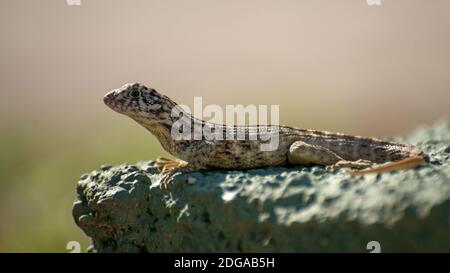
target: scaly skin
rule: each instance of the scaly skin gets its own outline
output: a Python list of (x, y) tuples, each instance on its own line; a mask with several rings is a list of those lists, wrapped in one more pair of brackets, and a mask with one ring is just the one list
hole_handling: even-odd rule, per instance
[[(429, 158), (427, 154), (415, 147), (373, 138), (367, 138), (323, 131), (309, 130), (285, 126), (268, 125), (248, 126), (232, 126), (213, 124), (195, 118), (178, 107), (176, 103), (167, 97), (150, 88), (138, 83), (132, 83), (107, 93), (104, 98), (104, 103), (117, 112), (125, 115), (133, 119), (156, 136), (166, 151), (187, 163), (177, 163), (164, 159), (159, 166), (163, 167), (163, 177), (160, 184), (166, 186), (176, 174), (208, 169), (246, 169), (273, 166), (303, 165), (314, 164), (324, 165), (331, 169), (346, 167), (357, 169), (369, 167), (375, 163), (391, 162), (388, 167), (364, 169), (359, 173), (368, 173), (414, 167), (423, 162), (428, 162)], [(223, 136), (223, 140), (207, 140), (204, 136), (198, 140), (175, 140), (170, 133), (174, 124), (180, 118), (171, 116), (171, 112), (174, 107), (183, 113), (184, 122), (201, 124), (201, 128), (208, 126), (212, 127)], [(272, 151), (262, 151), (259, 146), (265, 142), (260, 139), (261, 129), (267, 130), (269, 136), (277, 134), (279, 141), (277, 149)], [(236, 133), (245, 133), (245, 140), (232, 139), (228, 140), (224, 137), (226, 129)], [(393, 161), (402, 160), (399, 165)], [(195, 129), (190, 134), (194, 135)]]

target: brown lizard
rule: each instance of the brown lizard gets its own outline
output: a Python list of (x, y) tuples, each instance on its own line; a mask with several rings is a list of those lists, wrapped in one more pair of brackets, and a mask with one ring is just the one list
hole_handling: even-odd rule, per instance
[[(178, 106), (174, 101), (152, 89), (138, 83), (131, 83), (109, 92), (104, 97), (104, 103), (115, 111), (131, 118), (155, 135), (167, 152), (179, 159), (184, 160), (179, 162), (163, 158), (159, 158), (156, 165), (163, 170), (160, 185), (165, 187), (178, 174), (210, 169), (246, 169), (272, 166), (307, 165), (312, 164), (325, 166), (329, 169), (346, 168), (354, 169), (351, 174), (377, 173), (408, 168), (413, 168), (422, 163), (429, 162), (429, 156), (424, 152), (413, 146), (376, 139), (322, 131), (302, 129), (287, 126), (267, 125), (245, 126), (230, 126), (210, 123), (196, 118), (189, 114), (180, 110), (185, 121), (212, 127), (224, 134), (228, 130), (235, 133), (243, 133), (248, 137), (244, 140), (230, 139), (208, 139), (204, 138), (188, 140), (176, 139), (171, 135), (174, 124), (180, 117), (171, 115), (173, 109)], [(264, 151), (260, 149), (261, 140), (256, 137), (262, 131), (277, 135), (279, 142), (277, 149), (270, 151)], [(379, 163), (387, 163), (379, 166), (372, 166)]]

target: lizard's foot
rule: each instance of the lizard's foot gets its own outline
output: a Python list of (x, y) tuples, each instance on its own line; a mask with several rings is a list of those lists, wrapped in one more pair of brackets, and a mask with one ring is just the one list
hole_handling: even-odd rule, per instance
[(355, 170), (350, 173), (353, 175), (376, 174), (397, 170), (414, 168), (421, 164), (426, 162), (426, 159), (420, 156), (413, 156), (400, 160), (401, 161), (388, 162), (384, 164), (380, 165), (374, 167), (361, 170)]
[(334, 171), (341, 168), (361, 169), (364, 169), (369, 167), (373, 165), (373, 162), (366, 160), (365, 160), (359, 159), (361, 160), (354, 161), (350, 161), (342, 160), (338, 162), (335, 164), (326, 166), (326, 170), (330, 171)]
[(177, 161), (163, 157), (159, 157), (156, 159), (156, 163), (155, 161), (154, 166), (158, 168), (162, 171), (171, 170), (176, 168), (183, 167), (187, 165), (187, 162), (181, 161)]
[(159, 183), (160, 181), (160, 188), (162, 188), (166, 189), (168, 185), (172, 182), (177, 175), (185, 174), (186, 173), (190, 173), (198, 170), (202, 168), (196, 168), (192, 165), (187, 163), (180, 167), (176, 167), (169, 169), (163, 170), (160, 175), (161, 177)]

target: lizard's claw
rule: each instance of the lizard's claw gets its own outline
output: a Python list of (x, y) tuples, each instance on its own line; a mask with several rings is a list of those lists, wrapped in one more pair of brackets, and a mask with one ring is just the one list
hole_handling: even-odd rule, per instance
[(160, 184), (160, 188), (163, 189), (167, 189), (167, 187), (174, 179), (176, 175), (178, 175), (182, 173), (176, 170), (172, 169), (170, 170), (165, 170), (162, 172), (161, 173)]

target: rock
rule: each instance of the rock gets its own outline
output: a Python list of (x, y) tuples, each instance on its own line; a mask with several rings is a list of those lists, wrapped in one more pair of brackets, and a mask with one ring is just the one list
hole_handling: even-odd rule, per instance
[(331, 174), (319, 166), (311, 167), (271, 168), (242, 171), (212, 171), (181, 175), (165, 190), (161, 190), (158, 185), (159, 171), (151, 166), (151, 162), (141, 162), (135, 165), (105, 166), (81, 178), (77, 185), (77, 198), (73, 207), (73, 215), (76, 223), (92, 240), (91, 251), (96, 252), (369, 252), (373, 245), (379, 245), (382, 252), (401, 252), (450, 251), (450, 165), (450, 123), (443, 121), (430, 128), (421, 128), (411, 135), (397, 140), (417, 145), (427, 151), (432, 158), (431, 163), (412, 170), (398, 171), (381, 175), (349, 176), (344, 169)]

